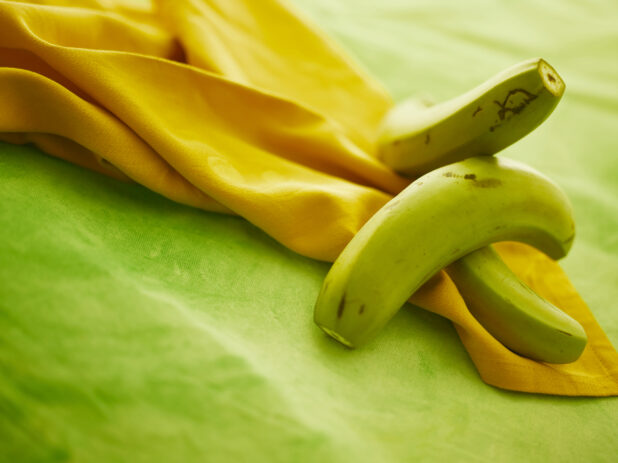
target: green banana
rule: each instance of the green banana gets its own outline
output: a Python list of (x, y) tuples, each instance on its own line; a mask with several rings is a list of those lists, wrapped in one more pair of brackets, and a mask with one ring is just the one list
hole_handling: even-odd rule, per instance
[(541, 174), (523, 164), (503, 158), (473, 157), (429, 172), (412, 183), (375, 214), (352, 239), (334, 263), (325, 279), (314, 309), (314, 320), (325, 332), (349, 347), (358, 347), (367, 341), (385, 325), (413, 293), (435, 273), (466, 254), (497, 241), (512, 240), (525, 242), (540, 249), (552, 258), (561, 258), (568, 252), (574, 237), (574, 225), (571, 207), (567, 197), (557, 185)]
[(472, 156), (491, 155), (507, 147), (533, 130), (549, 116), (558, 103), (565, 89), (564, 82), (553, 68), (542, 59), (531, 59), (508, 68), (474, 89), (451, 100), (422, 109), (418, 101), (408, 101), (395, 106), (384, 119), (378, 141), (377, 155), (380, 160), (395, 170), (407, 175), (415, 177), (447, 164)]
[[(430, 103), (411, 99), (394, 108), (383, 124), (380, 152), (385, 162), (395, 169), (405, 169), (408, 174), (418, 175), (465, 155), (492, 154), (509, 145), (535, 128), (553, 111), (564, 91), (565, 86), (555, 70), (542, 60), (529, 60), (505, 71), (466, 95), (429, 110)], [(581, 325), (535, 293), (514, 275), (491, 248), (483, 248), (457, 260), (447, 270), (473, 314), (498, 341), (519, 354), (537, 360), (554, 363), (567, 363), (577, 360), (588, 341)], [(432, 132), (448, 138), (441, 145), (419, 146), (419, 142), (429, 125)], [(493, 122), (481, 113), (487, 102), (493, 99), (494, 109), (498, 111)], [(524, 99), (518, 105), (508, 99), (518, 93), (525, 97), (526, 92), (535, 97)], [(508, 96), (500, 100), (500, 92)], [(539, 87), (540, 91), (527, 91)], [(516, 93), (511, 89), (521, 87)]]
[(453, 280), (471, 313), (494, 337), (511, 350), (525, 357), (551, 363), (569, 363), (577, 360), (585, 348), (587, 341), (586, 333), (579, 323), (537, 294), (517, 278), (490, 245), (473, 252), (451, 264), (446, 270)]

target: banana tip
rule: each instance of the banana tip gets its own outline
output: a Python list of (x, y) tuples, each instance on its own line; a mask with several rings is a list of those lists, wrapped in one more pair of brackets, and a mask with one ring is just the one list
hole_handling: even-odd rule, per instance
[(539, 72), (548, 91), (556, 97), (560, 98), (564, 92), (565, 88), (565, 83), (553, 67), (543, 59), (539, 59)]
[(352, 349), (356, 347), (352, 344), (352, 343), (335, 331), (320, 324), (317, 325), (328, 335), (347, 347)]

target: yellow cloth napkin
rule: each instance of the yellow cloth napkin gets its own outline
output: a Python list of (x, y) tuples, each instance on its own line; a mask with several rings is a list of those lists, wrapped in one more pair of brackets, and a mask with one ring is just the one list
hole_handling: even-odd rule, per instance
[[(366, 220), (410, 181), (393, 173), (372, 156), (377, 125), (392, 103), (384, 90), (287, 3), (277, 0), (192, 0), (170, 1), (88, 0), (74, 1), (50, 0), (31, 2), (0, 1), (0, 140), (16, 143), (32, 142), (50, 154), (118, 178), (136, 181), (173, 200), (202, 209), (241, 215), (289, 248), (315, 259), (333, 261)], [(501, 346), (470, 315), (455, 288), (444, 272), (433, 279), (411, 298), (413, 303), (451, 319), (485, 382), (505, 389), (567, 395), (618, 395), (618, 355), (557, 264), (537, 251), (517, 243), (503, 243), (497, 249), (516, 273), (538, 292), (584, 324), (590, 342), (580, 360), (570, 365), (548, 365), (521, 358)]]

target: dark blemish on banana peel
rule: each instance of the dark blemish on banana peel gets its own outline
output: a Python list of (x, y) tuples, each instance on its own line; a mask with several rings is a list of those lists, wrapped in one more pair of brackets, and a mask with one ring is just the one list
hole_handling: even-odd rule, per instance
[[(494, 99), (494, 103), (498, 105), (500, 108), (497, 114), (500, 120), (503, 121), (505, 118), (507, 113), (510, 112), (513, 114), (517, 114), (521, 112), (530, 102), (537, 98), (537, 95), (535, 95), (522, 88), (518, 88), (509, 91), (502, 103)], [(509, 99), (516, 94), (522, 94), (525, 96), (522, 102), (515, 106), (506, 107), (509, 103)]]
[(424, 143), (427, 144), (431, 143), (430, 142), (430, 136), (429, 132), (427, 132)]
[(572, 334), (562, 330), (556, 330), (559, 332), (568, 336), (573, 336)]
[(337, 314), (337, 318), (341, 318), (343, 314), (345, 307), (345, 294), (344, 294), (339, 304)]
[(555, 77), (552, 74), (548, 73), (547, 76), (548, 78), (552, 83), (556, 81)]
[(482, 111), (482, 109), (479, 105), (476, 110), (473, 112), (472, 117), (475, 117), (478, 112)]
[(361, 304), (360, 308), (358, 313), (362, 315), (364, 312), (365, 308), (365, 304)]
[(477, 179), (476, 174), (470, 173), (472, 174), (459, 175), (449, 171), (443, 174), (444, 177), (453, 178), (462, 178), (466, 180), (471, 180), (473, 185), (480, 188), (489, 188), (496, 187), (502, 184), (502, 181), (496, 178)]
[(472, 173), (463, 175), (456, 174), (450, 171), (448, 171), (443, 174), (444, 177), (455, 178), (463, 178), (467, 180), (476, 180), (476, 175)]
[(474, 181), (473, 185), (474, 185), (480, 188), (492, 188), (500, 186), (502, 183), (502, 181), (496, 178), (486, 178), (488, 179), (476, 180)]

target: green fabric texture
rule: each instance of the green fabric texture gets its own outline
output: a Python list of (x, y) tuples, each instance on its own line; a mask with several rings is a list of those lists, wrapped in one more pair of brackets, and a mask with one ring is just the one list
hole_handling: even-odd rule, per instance
[[(613, 461), (618, 451), (615, 428), (618, 417), (618, 399), (563, 398), (502, 391), (483, 384), (449, 321), (412, 306), (400, 312), (375, 341), (353, 353), (326, 337), (312, 322), (313, 304), (329, 265), (302, 257), (286, 249), (242, 219), (199, 211), (170, 202), (138, 185), (122, 183), (47, 156), (31, 147), (0, 144), (0, 462), (217, 462), (240, 461), (297, 462), (505, 461)], [(615, 346), (618, 342), (618, 223), (617, 184), (618, 68), (615, 2), (466, 2), (387, 0), (296, 0), (297, 4), (382, 80), (397, 99), (420, 93), (440, 101), (467, 90), (512, 63), (539, 55), (555, 66), (568, 85), (564, 99), (550, 119), (538, 130), (503, 153), (526, 162), (558, 181), (573, 201), (579, 230), (574, 247), (562, 265)]]

